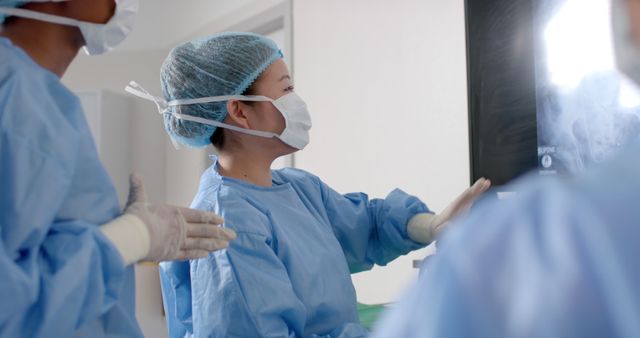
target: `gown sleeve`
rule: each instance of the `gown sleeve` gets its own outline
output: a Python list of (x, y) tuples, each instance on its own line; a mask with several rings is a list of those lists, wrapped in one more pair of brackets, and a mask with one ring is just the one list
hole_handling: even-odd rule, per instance
[(352, 273), (368, 270), (372, 268), (374, 264), (385, 265), (400, 256), (425, 246), (411, 240), (407, 233), (407, 225), (410, 219), (416, 214), (430, 212), (426, 205), (417, 198), (398, 189), (394, 190), (384, 199), (370, 199), (365, 193), (351, 193), (343, 195), (338, 193), (317, 178), (326, 210), (327, 216), (342, 247)]

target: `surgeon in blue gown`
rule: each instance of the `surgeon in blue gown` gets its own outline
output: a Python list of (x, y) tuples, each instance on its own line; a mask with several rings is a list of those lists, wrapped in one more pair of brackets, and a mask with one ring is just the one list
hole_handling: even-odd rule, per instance
[[(0, 337), (142, 337), (135, 316), (133, 263), (142, 260), (182, 259), (200, 257), (217, 248), (223, 248), (234, 235), (215, 225), (222, 221), (212, 214), (146, 202), (140, 180), (133, 175), (129, 203), (124, 213), (119, 206), (115, 190), (98, 156), (78, 98), (60, 83), (60, 77), (83, 45), (95, 54), (109, 50), (114, 36), (123, 38), (137, 4), (127, 1), (102, 0), (57, 2), (53, 3), (0, 0), (0, 119)], [(81, 27), (58, 23), (66, 17), (97, 23), (91, 26), (111, 38), (107, 43), (88, 31), (85, 23), (78, 23)]]
[[(640, 194), (640, 145), (636, 144), (609, 162), (590, 169), (568, 180), (528, 177), (507, 188), (518, 193), (515, 198), (504, 201), (481, 200), (471, 213), (439, 241), (437, 256), (422, 267), (420, 280), (381, 322), (373, 337), (435, 338), (440, 337), (494, 338), (503, 337), (588, 338), (627, 338), (640, 337)], [(614, 38), (619, 69), (635, 82), (640, 83), (640, 1), (612, 0)]]
[(474, 198), (488, 188), (490, 182), (482, 180), (466, 191), (443, 212), (435, 216), (420, 199), (396, 189), (384, 199), (370, 199), (365, 193), (339, 194), (317, 177), (300, 169), (270, 170), (271, 164), (277, 158), (304, 148), (309, 141), (311, 118), (304, 101), (295, 93), (282, 54), (273, 41), (258, 35), (246, 33), (225, 33), (192, 41), (176, 47), (167, 58), (161, 70), (164, 98), (154, 97), (134, 83), (128, 91), (155, 102), (164, 116), (166, 130), (177, 141), (190, 146), (200, 147), (213, 144), (220, 154), (204, 173), (192, 207), (217, 213), (225, 217), (226, 225), (239, 235), (228, 249), (216, 252), (203, 259), (161, 264), (161, 278), (166, 312), (171, 337), (362, 337), (368, 333), (359, 323), (355, 293), (350, 274), (386, 264), (396, 258), (431, 242), (448, 220), (464, 210)]

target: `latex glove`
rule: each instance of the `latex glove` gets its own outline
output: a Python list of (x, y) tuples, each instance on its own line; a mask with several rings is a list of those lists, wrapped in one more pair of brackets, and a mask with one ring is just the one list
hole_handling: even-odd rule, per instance
[(427, 244), (431, 243), (448, 225), (450, 221), (464, 213), (472, 206), (473, 202), (491, 186), (491, 182), (485, 178), (481, 178), (474, 183), (471, 187), (467, 189), (445, 208), (443, 212), (439, 214), (432, 214), (424, 213), (415, 215), (409, 222), (407, 229), (409, 237), (413, 240), (420, 243)]
[(140, 178), (136, 174), (130, 176), (130, 188), (128, 201), (122, 216), (103, 226), (103, 231), (119, 250), (126, 264), (134, 263), (141, 260), (148, 261), (181, 260), (203, 258), (211, 252), (228, 247), (228, 242), (236, 238), (236, 234), (232, 230), (219, 227), (225, 221), (220, 217), (212, 213), (186, 208), (164, 205), (151, 204), (147, 200), (143, 184)]

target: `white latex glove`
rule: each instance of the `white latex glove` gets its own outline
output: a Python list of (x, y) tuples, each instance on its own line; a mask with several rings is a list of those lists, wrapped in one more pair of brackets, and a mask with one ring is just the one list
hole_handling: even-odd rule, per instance
[(464, 213), (472, 206), (473, 202), (491, 186), (491, 182), (485, 178), (481, 178), (474, 183), (474, 185), (467, 189), (445, 208), (443, 212), (439, 214), (432, 214), (424, 213), (415, 215), (409, 222), (407, 229), (409, 237), (413, 240), (420, 243), (427, 244), (431, 243), (448, 225), (450, 221)]
[(166, 205), (159, 205), (148, 203), (141, 179), (135, 174), (130, 176), (130, 190), (127, 204), (122, 216), (107, 224), (102, 227), (103, 233), (111, 240), (121, 253), (126, 265), (140, 261), (155, 261), (195, 259), (205, 257), (211, 252), (228, 247), (229, 241), (235, 239), (236, 235), (232, 230), (219, 227), (225, 221), (220, 217), (212, 213), (197, 210)]

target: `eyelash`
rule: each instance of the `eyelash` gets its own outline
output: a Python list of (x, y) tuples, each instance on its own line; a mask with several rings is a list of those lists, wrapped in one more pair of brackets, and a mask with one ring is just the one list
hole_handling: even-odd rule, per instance
[(290, 92), (294, 91), (294, 86), (290, 86), (285, 89), (286, 92)]

